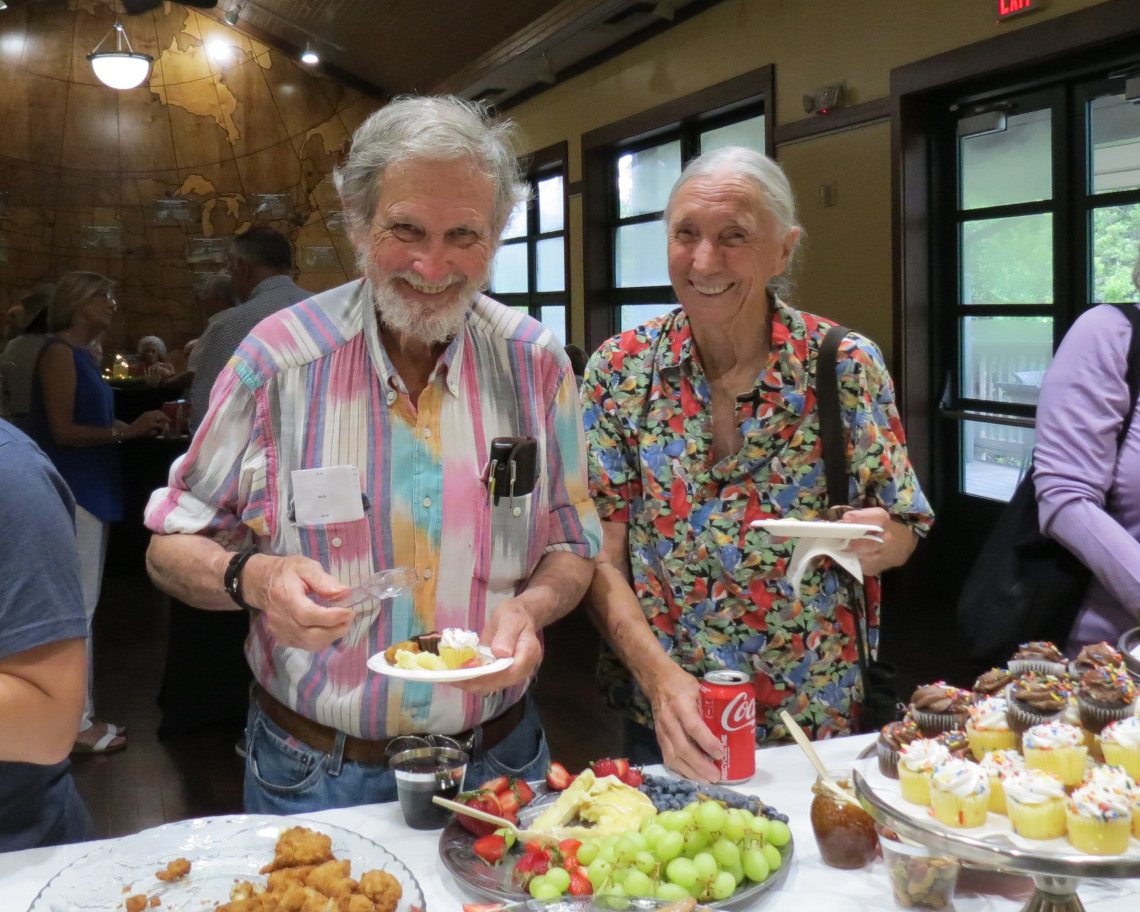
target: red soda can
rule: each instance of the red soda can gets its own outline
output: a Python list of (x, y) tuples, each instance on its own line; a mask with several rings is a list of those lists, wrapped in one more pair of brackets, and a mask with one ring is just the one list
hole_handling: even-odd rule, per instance
[(723, 750), (723, 756), (720, 762), (720, 783), (740, 783), (750, 780), (755, 772), (756, 702), (753, 684), (746, 674), (732, 670), (716, 670), (705, 675), (700, 685), (702, 718), (720, 742)]

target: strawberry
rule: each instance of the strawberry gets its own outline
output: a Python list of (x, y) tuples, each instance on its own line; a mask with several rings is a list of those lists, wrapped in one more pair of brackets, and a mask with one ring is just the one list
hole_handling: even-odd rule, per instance
[(618, 776), (618, 767), (616, 761), (610, 758), (601, 758), (590, 765), (597, 779), (610, 775)]
[(572, 895), (591, 895), (593, 892), (593, 887), (590, 881), (586, 875), (582, 870), (578, 870), (571, 874), (571, 881), (567, 892)]
[(473, 852), (481, 859), (489, 865), (496, 865), (503, 857), (506, 850), (506, 843), (503, 836), (493, 833), (476, 840), (473, 845)]
[(501, 810), (501, 814), (505, 816), (508, 813), (517, 815), (517, 811), (521, 807), (521, 803), (517, 794), (513, 789), (504, 789), (496, 794)]
[(463, 904), (463, 912), (500, 912), (505, 908), (505, 903), (492, 903), (484, 904), (471, 903), (467, 904)]
[(625, 784), (634, 788), (640, 787), (643, 782), (643, 775), (641, 769), (636, 767), (630, 767), (621, 778)]
[(512, 881), (522, 889), (526, 889), (530, 881), (537, 875), (546, 874), (549, 869), (549, 860), (543, 853), (526, 851), (518, 860), (512, 873)]
[(571, 839), (564, 839), (559, 844), (558, 849), (564, 856), (575, 855), (582, 844), (581, 840)]
[(572, 780), (566, 768), (561, 763), (553, 762), (550, 766), (546, 775), (546, 781), (548, 786), (555, 791), (561, 791), (567, 788), (570, 784)]
[(480, 657), (475, 656), (461, 663), (458, 669), (464, 669), (479, 668), (484, 664)]
[(616, 768), (616, 774), (622, 781), (631, 768), (628, 759), (624, 758), (617, 758), (613, 760), (613, 762)]
[(507, 776), (499, 776), (491, 780), (484, 782), (480, 787), (480, 789), (488, 791), (496, 795), (508, 787), (510, 781)]
[[(494, 794), (483, 789), (478, 789), (460, 794), (457, 798), (459, 802), (474, 808), (501, 817), (501, 808)], [(458, 819), (463, 826), (478, 837), (489, 835), (497, 828), (496, 824), (479, 820), (465, 814), (457, 814)]]
[(525, 780), (519, 779), (511, 779), (510, 782), (512, 791), (513, 790), (518, 798), (520, 806), (525, 806), (531, 802), (535, 795), (534, 790)]

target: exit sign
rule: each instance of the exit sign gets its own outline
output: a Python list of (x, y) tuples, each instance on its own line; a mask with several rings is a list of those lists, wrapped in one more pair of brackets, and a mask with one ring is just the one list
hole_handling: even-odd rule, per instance
[(1040, 8), (1042, 4), (1041, 0), (996, 0), (997, 18), (999, 22)]

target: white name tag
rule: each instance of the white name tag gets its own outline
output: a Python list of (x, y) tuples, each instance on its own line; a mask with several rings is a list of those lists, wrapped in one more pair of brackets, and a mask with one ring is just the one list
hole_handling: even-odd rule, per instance
[(293, 470), (290, 475), (292, 479), (295, 523), (302, 526), (312, 526), (355, 521), (364, 518), (364, 511), (358, 469), (352, 464), (303, 470)]

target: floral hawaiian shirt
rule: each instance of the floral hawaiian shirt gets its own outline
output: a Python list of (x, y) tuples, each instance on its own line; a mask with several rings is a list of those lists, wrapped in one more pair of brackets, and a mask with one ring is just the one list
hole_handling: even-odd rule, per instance
[[(714, 465), (710, 392), (684, 311), (679, 309), (611, 339), (591, 359), (582, 387), (592, 496), (602, 519), (628, 524), (633, 587), (662, 648), (687, 671), (698, 676), (720, 668), (740, 669), (753, 677), (757, 698), (757, 739), (761, 744), (787, 738), (777, 713), (785, 708), (817, 739), (851, 732), (857, 721), (859, 676), (854, 631), (856, 599), (865, 598), (875, 644), (880, 591), (877, 578), (862, 586), (827, 559), (815, 562), (804, 576), (798, 599), (785, 576), (795, 542), (749, 526), (759, 518), (819, 518), (827, 503), (815, 390), (815, 368), (819, 345), (833, 323), (773, 301), (769, 358), (751, 393), (737, 398), (736, 417), (743, 441), (741, 450)], [(851, 505), (882, 507), (922, 536), (934, 518), (910, 465), (889, 374), (874, 342), (850, 332), (840, 345), (837, 370), (849, 468)], [(651, 705), (615, 654), (604, 649), (599, 671), (611, 703), (642, 724), (652, 725)]]

